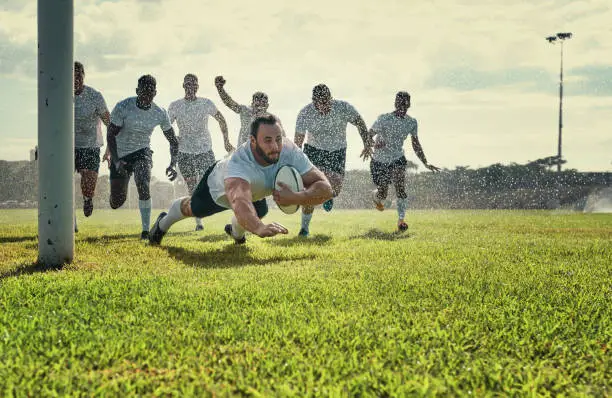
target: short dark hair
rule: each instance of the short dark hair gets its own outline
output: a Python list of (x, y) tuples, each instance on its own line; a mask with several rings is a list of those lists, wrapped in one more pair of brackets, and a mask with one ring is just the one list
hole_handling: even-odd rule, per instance
[(78, 61), (75, 61), (74, 64), (74, 72), (75, 74), (79, 74), (79, 73), (84, 75), (85, 74), (84, 67), (82, 63)]
[(142, 76), (138, 79), (138, 86), (139, 88), (148, 87), (156, 88), (156, 79), (151, 75), (147, 74)]
[(263, 92), (257, 91), (259, 92), (255, 92), (252, 97), (252, 100), (261, 99), (266, 99), (267, 101), (268, 97), (267, 94), (266, 94)]
[(410, 94), (406, 91), (399, 91), (398, 93), (397, 91), (396, 97), (401, 97), (399, 98), (410, 100)]
[(330, 90), (327, 85), (323, 84), (318, 84), (313, 88), (312, 95), (313, 99), (330, 98), (331, 98), (331, 94)]
[(189, 80), (194, 80), (197, 84), (198, 80), (198, 79), (196, 75), (191, 73), (189, 73), (184, 76), (184, 80), (191, 79)]
[(262, 124), (269, 125), (274, 125), (278, 122), (278, 118), (275, 116), (271, 114), (267, 113), (254, 119), (252, 123), (251, 124), (251, 136), (257, 138), (257, 133), (259, 129), (259, 128)]

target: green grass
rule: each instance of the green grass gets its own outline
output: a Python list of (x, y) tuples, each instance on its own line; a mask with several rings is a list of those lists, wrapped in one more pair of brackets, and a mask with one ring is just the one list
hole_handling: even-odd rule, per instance
[(178, 223), (159, 248), (140, 243), (138, 210), (96, 211), (90, 219), (81, 218), (74, 263), (59, 271), (43, 271), (34, 263), (37, 256), (36, 211), (0, 211), (0, 396), (103, 395), (404, 396), (408, 395), (537, 396), (611, 396), (612, 368), (612, 214), (510, 211), (418, 211), (409, 213), (410, 233), (396, 235), (394, 211), (316, 211), (308, 240), (297, 239), (299, 216), (272, 212), (267, 218), (289, 226), (290, 235), (263, 240), (249, 235), (246, 246), (235, 246), (222, 231), (228, 212), (204, 220), (205, 232), (193, 233), (193, 219)]

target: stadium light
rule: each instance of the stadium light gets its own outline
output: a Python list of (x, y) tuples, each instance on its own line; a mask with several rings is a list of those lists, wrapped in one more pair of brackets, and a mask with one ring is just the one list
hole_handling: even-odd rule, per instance
[(74, 0), (37, 0), (38, 46), (38, 165), (39, 171), (38, 186), (39, 194), (38, 219), (39, 251), (38, 262), (47, 267), (56, 267), (72, 262), (74, 255), (74, 187), (73, 180), (74, 164), (73, 45)]
[(546, 37), (546, 39), (549, 43), (553, 44), (557, 42), (561, 42), (560, 59), (560, 69), (559, 92), (559, 109), (558, 132), (558, 147), (557, 156), (558, 160), (557, 167), (557, 171), (560, 172), (561, 170), (562, 158), (562, 137), (563, 119), (562, 115), (563, 107), (563, 42), (571, 38), (573, 34), (570, 32), (562, 32), (555, 35)]

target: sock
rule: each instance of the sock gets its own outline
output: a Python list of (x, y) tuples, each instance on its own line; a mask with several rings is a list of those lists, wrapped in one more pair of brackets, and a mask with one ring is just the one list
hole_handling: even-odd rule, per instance
[(403, 220), (405, 217), (406, 210), (408, 205), (408, 199), (406, 198), (398, 198), (397, 201), (397, 210), (399, 218), (399, 219)]
[(139, 200), (138, 204), (141, 216), (142, 230), (143, 231), (149, 231), (151, 211), (151, 200), (150, 198), (147, 200)]
[(243, 237), (244, 237), (246, 231), (245, 230), (238, 222), (236, 217), (234, 215), (231, 222), (232, 224), (232, 235), (235, 239), (239, 239)]
[(196, 216), (195, 220), (196, 226), (202, 226), (202, 223), (201, 218), (197, 218)]
[(168, 211), (167, 215), (160, 220), (159, 225), (162, 231), (167, 232), (171, 225), (177, 222), (188, 217), (182, 214), (181, 209), (181, 203), (184, 198), (180, 198), (173, 201)]
[(302, 213), (302, 215), (301, 228), (307, 231), (309, 230), (309, 225), (313, 215), (313, 213), (308, 214), (304, 213)]

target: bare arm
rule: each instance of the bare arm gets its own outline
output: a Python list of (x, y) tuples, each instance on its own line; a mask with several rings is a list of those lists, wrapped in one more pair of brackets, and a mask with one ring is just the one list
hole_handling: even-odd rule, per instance
[(437, 167), (429, 164), (428, 163), (421, 145), (419, 140), (417, 136), (411, 136), (412, 146), (414, 151), (417, 156), (425, 166), (427, 168), (432, 171), (437, 171), (441, 170)]
[(356, 119), (352, 123), (358, 130), (362, 140), (364, 148), (360, 156), (365, 161), (372, 156), (372, 147), (373, 143), (372, 141), (372, 137), (368, 131), (368, 129), (362, 117), (359, 114)]
[(226, 82), (222, 76), (217, 76), (215, 79), (215, 85), (222, 101), (227, 106), (236, 113), (240, 113), (240, 105), (231, 98), (229, 94), (225, 91), (224, 86)]
[(325, 175), (317, 168), (313, 167), (310, 171), (303, 175), (302, 179), (304, 183), (305, 190), (295, 193), (285, 186), (284, 185), (280, 191), (274, 191), (273, 197), (276, 202), (281, 205), (289, 205), (294, 204), (306, 206), (312, 206), (320, 204), (333, 197), (333, 191), (331, 185)]
[(163, 133), (170, 145), (170, 152), (171, 158), (169, 167), (166, 170), (166, 174), (170, 181), (172, 181), (176, 178), (178, 174), (175, 169), (176, 164), (178, 155), (179, 144), (175, 134), (173, 128), (163, 131)]
[(223, 136), (224, 141), (224, 145), (227, 152), (231, 152), (235, 149), (231, 144), (229, 140), (228, 128), (227, 125), (226, 121), (224, 117), (220, 111), (216, 111), (218, 112), (213, 116), (218, 122)]
[(229, 178), (225, 180), (225, 191), (227, 198), (239, 224), (248, 231), (261, 237), (273, 236), (280, 233), (286, 234), (288, 231), (282, 225), (275, 223), (265, 225), (258, 216), (252, 202), (252, 194), (250, 185), (246, 180), (239, 178)]
[(100, 118), (106, 127), (108, 127), (110, 124), (110, 113), (107, 111), (101, 115)]
[(110, 157), (111, 161), (115, 163), (119, 161), (118, 153), (117, 151), (116, 136), (120, 133), (121, 127), (115, 125), (110, 123), (107, 129), (107, 144), (108, 148), (107, 149), (110, 153)]

